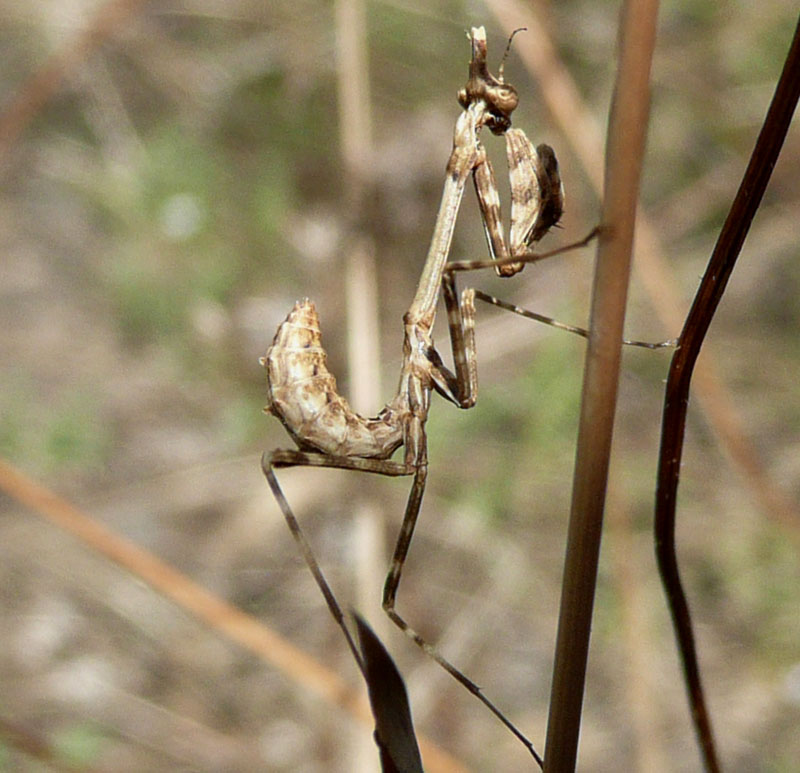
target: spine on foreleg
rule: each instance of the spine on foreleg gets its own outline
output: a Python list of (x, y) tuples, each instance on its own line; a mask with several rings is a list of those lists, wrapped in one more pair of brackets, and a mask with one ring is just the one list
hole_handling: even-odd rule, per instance
[(281, 421), (300, 449), (333, 455), (372, 458), (387, 458), (402, 443), (402, 428), (391, 418), (392, 410), (388, 406), (375, 418), (364, 418), (352, 410), (345, 398), (338, 394), (335, 379), (326, 366), (327, 356), (322, 346), (319, 320), (313, 301), (306, 299), (298, 302), (278, 329), (271, 346), (260, 362), (266, 370), (269, 402), (265, 409)]

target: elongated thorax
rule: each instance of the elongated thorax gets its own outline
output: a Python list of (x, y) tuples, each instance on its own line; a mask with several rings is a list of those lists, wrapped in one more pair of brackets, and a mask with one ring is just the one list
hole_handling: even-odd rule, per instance
[(402, 416), (389, 404), (375, 418), (365, 418), (353, 411), (346, 400), (338, 394), (335, 378), (327, 368), (327, 355), (322, 347), (319, 320), (313, 301), (305, 299), (298, 302), (278, 329), (271, 346), (260, 362), (266, 368), (269, 404), (264, 408), (280, 420), (301, 450), (316, 451), (332, 455), (387, 459), (403, 442)]

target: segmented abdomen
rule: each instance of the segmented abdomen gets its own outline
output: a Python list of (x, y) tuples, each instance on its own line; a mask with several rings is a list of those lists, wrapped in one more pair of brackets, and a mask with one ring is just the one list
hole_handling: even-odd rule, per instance
[(298, 302), (278, 329), (272, 344), (261, 363), (266, 368), (269, 403), (265, 409), (279, 418), (300, 449), (323, 452), (332, 455), (371, 458), (387, 458), (402, 444), (402, 428), (388, 405), (376, 418), (365, 418), (354, 412), (345, 399), (337, 393), (336, 381), (326, 366), (327, 355), (321, 345), (321, 335), (318, 316), (313, 302), (305, 299)]

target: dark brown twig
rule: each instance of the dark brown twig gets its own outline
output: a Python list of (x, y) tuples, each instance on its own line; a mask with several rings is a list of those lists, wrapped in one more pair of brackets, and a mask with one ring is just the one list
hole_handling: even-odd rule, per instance
[(679, 347), (672, 359), (666, 390), (659, 461), (655, 519), (655, 538), (656, 554), (680, 649), (693, 720), (707, 771), (719, 771), (720, 766), (715, 748), (710, 720), (703, 693), (688, 605), (680, 581), (675, 550), (675, 510), (690, 385), (694, 366), (706, 334), (769, 180), (785, 137), (800, 94), (800, 27), (799, 23), (766, 118), (738, 191), (722, 229), (679, 339)]

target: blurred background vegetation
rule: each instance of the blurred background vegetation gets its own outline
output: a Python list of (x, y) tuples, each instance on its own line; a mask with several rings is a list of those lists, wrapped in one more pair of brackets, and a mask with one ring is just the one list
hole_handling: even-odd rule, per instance
[[(497, 63), (510, 30), (507, 2), (371, 2), (366, 10), (372, 147), (362, 200), (354, 212), (342, 152), (334, 7), (318, 0), (176, 0), (172, 2), (0, 2), (1, 83), (0, 455), (294, 642), (355, 686), (359, 676), (291, 540), (258, 468), (261, 450), (291, 445), (279, 422), (263, 415), (265, 375), (257, 363), (295, 299), (307, 295), (318, 303), (331, 368), (349, 395), (348, 334), (346, 258), (354, 230), (373, 242), (376, 258), (379, 404), (356, 406), (373, 414), (392, 392), (400, 359), (401, 318), (412, 297), (434, 220), (469, 53), (465, 30), (486, 23), (491, 61)], [(166, 601), (143, 583), (5, 497), (0, 526), (0, 716), (50, 751), (37, 755), (0, 740), (0, 770), (45, 770), (52, 764), (113, 770), (371, 770), (377, 765), (369, 730)], [(711, 332), (710, 350), (731, 411), (764, 472), (754, 483), (696, 402), (692, 404), (679, 505), (679, 544), (699, 637), (700, 657), (723, 759), (731, 770), (791, 771), (800, 757), (800, 576), (796, 503), (800, 489), (799, 302), (800, 136), (793, 131)], [(435, 397), (429, 426), (429, 485), (398, 607), (539, 743), (544, 734), (584, 348), (583, 340), (501, 312), (478, 308), (479, 406), (464, 414)], [(666, 2), (661, 12), (643, 203), (685, 313), (751, 150), (797, 20), (794, 2)], [(662, 393), (670, 352), (626, 351), (581, 750), (582, 770), (693, 771), (699, 767), (668, 616), (652, 558), (651, 519)], [(296, 470), (280, 477), (344, 605), (355, 604), (379, 629), (407, 679), (417, 728), (473, 770), (516, 770), (528, 764), (526, 752), (479, 704), (379, 619), (382, 580), (409, 484), (329, 471)], [(617, 3), (535, 3), (559, 56), (597, 125), (604, 126), (613, 78)], [(516, 52), (507, 60), (506, 75), (522, 95), (514, 123), (557, 150), (568, 195), (563, 228), (544, 242), (549, 248), (582, 237), (595, 223), (599, 205), (585, 169)], [(485, 275), (460, 277), (515, 303), (574, 324), (585, 322), (594, 253), (589, 249), (533, 267), (506, 283)], [(653, 301), (634, 280), (627, 328), (630, 337), (660, 341), (680, 332), (654, 315)], [(454, 257), (479, 259), (485, 252), (477, 208), (468, 190), (454, 245)], [(367, 501), (375, 531), (365, 544), (352, 504)], [(505, 169), (502, 147), (488, 139), (500, 179)]]

